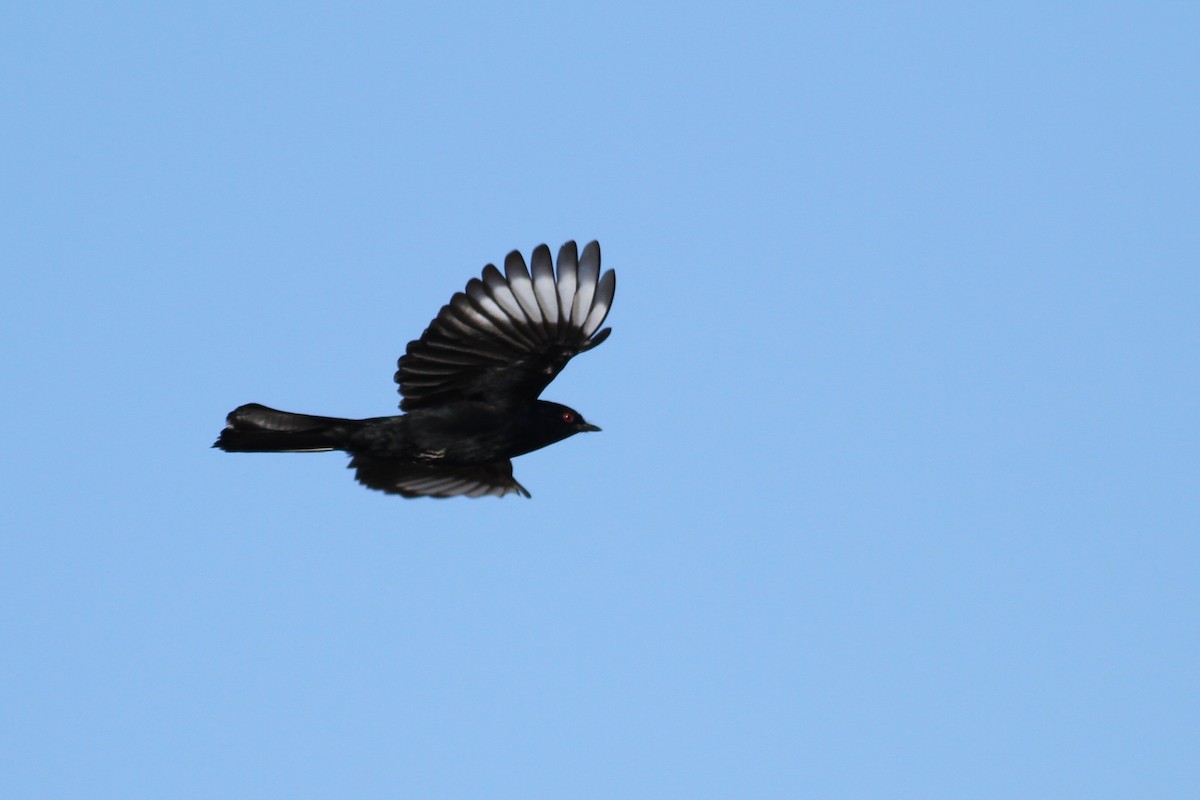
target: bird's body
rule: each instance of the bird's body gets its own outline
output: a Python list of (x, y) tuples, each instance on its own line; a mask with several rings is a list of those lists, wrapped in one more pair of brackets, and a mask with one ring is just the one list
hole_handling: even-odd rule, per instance
[(443, 309), (419, 339), (410, 343), (396, 374), (406, 414), (357, 420), (289, 413), (250, 403), (233, 411), (214, 446), (230, 452), (305, 452), (339, 450), (350, 452), (358, 480), (369, 487), (410, 497), (431, 496), (530, 494), (512, 476), (511, 459), (581, 432), (600, 430), (569, 407), (538, 399), (539, 394), (573, 356), (601, 343), (610, 329), (599, 330), (615, 293), (615, 273), (599, 274), (599, 245), (593, 241), (578, 258), (572, 241), (560, 250), (556, 276), (545, 244), (534, 249), (532, 277), (517, 251), (505, 260), (506, 277), (491, 264)]

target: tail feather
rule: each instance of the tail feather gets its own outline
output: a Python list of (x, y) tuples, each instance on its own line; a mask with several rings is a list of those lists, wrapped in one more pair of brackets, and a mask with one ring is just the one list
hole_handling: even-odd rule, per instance
[(223, 429), (213, 446), (228, 452), (315, 452), (343, 449), (348, 437), (361, 423), (354, 420), (300, 414), (280, 411), (257, 404), (247, 404), (236, 409), (227, 416), (227, 427)]

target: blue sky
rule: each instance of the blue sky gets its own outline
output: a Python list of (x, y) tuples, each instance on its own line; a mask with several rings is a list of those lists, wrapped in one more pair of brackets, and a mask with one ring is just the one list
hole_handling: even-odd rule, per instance
[[(1200, 791), (1198, 373), (1200, 277), (1200, 11), (1188, 4), (757, 4), (733, 9), (646, 4), (127, 4), (13, 3), (0, 14), (0, 236), (7, 451), (0, 536), (0, 794), (6, 797), (1003, 798), (1195, 797)], [(410, 502), (357, 487), (341, 455), (233, 455), (208, 448), (229, 409), (249, 401), (318, 415), (379, 416), (395, 410), (394, 361), (455, 290), (510, 249), (596, 238), (619, 278), (608, 343), (574, 361), (545, 393), (605, 428), (516, 460), (516, 475), (534, 498)]]

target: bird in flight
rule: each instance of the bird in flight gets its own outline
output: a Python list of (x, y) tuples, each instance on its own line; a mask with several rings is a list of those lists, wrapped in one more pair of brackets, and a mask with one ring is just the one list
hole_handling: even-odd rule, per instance
[(518, 251), (507, 254), (503, 273), (490, 263), (442, 308), (418, 340), (410, 342), (395, 374), (404, 414), (357, 420), (285, 412), (250, 403), (232, 411), (214, 446), (228, 452), (311, 452), (341, 450), (350, 453), (357, 480), (367, 487), (408, 497), (531, 495), (513, 476), (511, 459), (582, 432), (601, 430), (567, 406), (537, 398), (573, 357), (598, 345), (608, 337), (611, 328), (601, 328), (615, 296), (615, 271), (600, 272), (600, 245), (593, 240), (580, 252), (571, 240), (560, 247), (556, 266), (545, 243), (533, 249), (530, 269)]

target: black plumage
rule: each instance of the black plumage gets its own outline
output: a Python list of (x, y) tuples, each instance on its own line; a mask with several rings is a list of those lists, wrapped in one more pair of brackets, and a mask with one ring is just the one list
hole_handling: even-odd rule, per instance
[(579, 254), (574, 242), (566, 242), (559, 251), (556, 268), (546, 244), (533, 249), (530, 270), (517, 250), (506, 256), (503, 274), (491, 263), (447, 304), (399, 360), (395, 379), (402, 397), (402, 415), (355, 420), (281, 412), (255, 403), (241, 406), (227, 416), (227, 425), (213, 446), (229, 452), (305, 452), (339, 450), (350, 452), (357, 480), (368, 487), (409, 497), (437, 497), (530, 494), (513, 476), (511, 459), (584, 431), (599, 431), (572, 408), (537, 398), (573, 356), (597, 346), (609, 336), (610, 328), (601, 329), (615, 294), (615, 272), (600, 272), (600, 246), (593, 240)]

